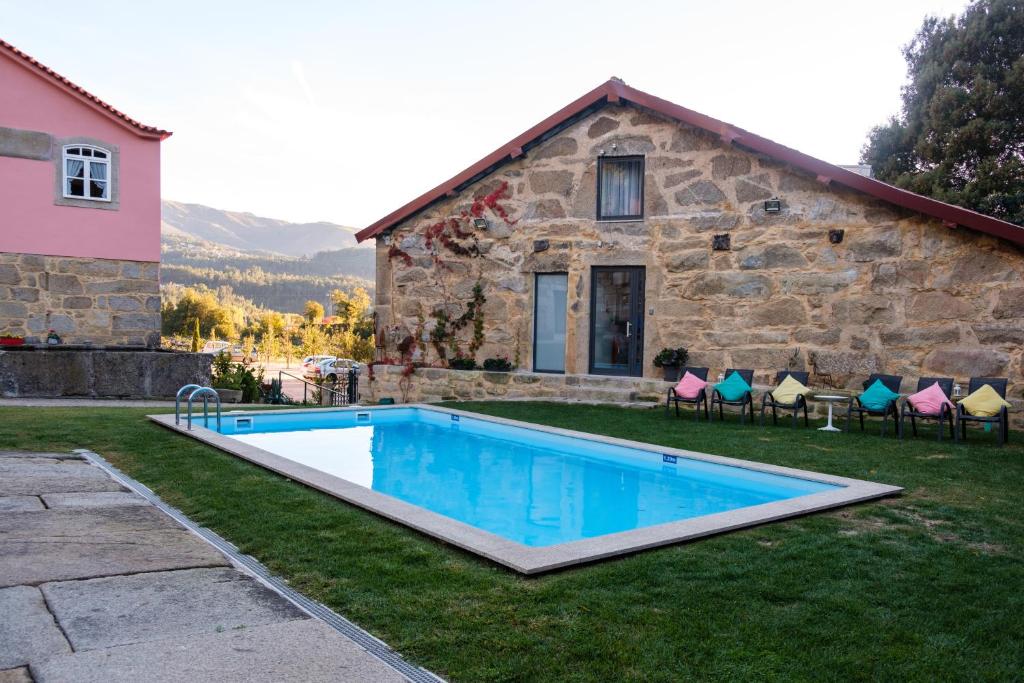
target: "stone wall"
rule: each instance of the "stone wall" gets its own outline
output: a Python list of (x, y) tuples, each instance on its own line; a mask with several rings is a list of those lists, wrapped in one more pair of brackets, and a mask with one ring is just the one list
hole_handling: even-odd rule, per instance
[(210, 386), (212, 354), (173, 352), (141, 349), (121, 350), (74, 348), (52, 348), (5, 350), (0, 347), (0, 397), (16, 397), (173, 398), (181, 386), (192, 383)]
[(24, 336), (29, 344), (44, 341), (50, 329), (58, 333), (65, 343), (78, 344), (89, 342), (96, 345), (136, 345), (154, 347), (159, 345), (160, 325), (159, 264), (148, 262), (45, 256), (26, 254), (0, 253), (0, 335)]
[[(693, 129), (630, 106), (610, 105), (565, 129), (456, 196), (445, 199), (377, 238), (377, 314), (388, 357), (399, 357), (398, 341), (414, 335), (416, 360), (439, 364), (429, 339), (433, 311), (444, 306), (454, 318), (464, 310), (477, 280), (484, 289), (484, 343), (476, 359), (505, 354), (531, 369), (534, 273), (567, 271), (569, 284), (566, 366), (568, 374), (587, 373), (591, 268), (597, 264), (646, 267), (645, 377), (658, 377), (652, 358), (664, 346), (688, 346), (693, 364), (711, 366), (713, 375), (728, 367), (754, 368), (761, 383), (780, 368), (809, 369), (815, 386), (855, 387), (871, 371), (905, 375), (904, 389), (914, 389), (918, 376), (953, 376), (964, 384), (970, 375), (1007, 376), (1011, 382), (1010, 394), (1018, 403), (1024, 390), (1024, 254), (1008, 242), (935, 221), (816, 178)], [(645, 155), (645, 220), (624, 222), (595, 222), (596, 160), (601, 153)], [(493, 206), (482, 213), (488, 228), (475, 229), (462, 218), (459, 230), (473, 232), (469, 238), (447, 233), (470, 252), (460, 254), (426, 237), (432, 226), (472, 211), (473, 201), (502, 188), (508, 188), (498, 207), (508, 213), (508, 223)], [(765, 214), (763, 201), (777, 195), (783, 204), (780, 214)], [(714, 235), (728, 235), (731, 245), (726, 252), (711, 249)], [(473, 331), (469, 325), (459, 333), (465, 348)]]

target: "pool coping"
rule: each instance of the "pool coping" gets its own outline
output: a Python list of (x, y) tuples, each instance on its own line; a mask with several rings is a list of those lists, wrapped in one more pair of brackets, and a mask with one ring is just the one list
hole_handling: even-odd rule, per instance
[[(794, 498), (543, 547), (527, 546), (293, 461), (203, 427), (194, 422), (192, 432), (186, 429), (184, 420), (176, 426), (174, 414), (148, 415), (156, 423), (362, 508), (527, 575), (536, 574), (744, 528), (898, 494), (903, 491), (902, 487), (738, 459), (553, 427), (425, 404), (403, 404), (390, 406), (285, 409), (273, 413), (358, 412), (413, 408), (467, 417), (495, 423), (646, 451), (661, 457), (665, 455), (692, 459), (836, 485), (844, 487)], [(267, 411), (231, 411), (224, 416), (266, 415)]]

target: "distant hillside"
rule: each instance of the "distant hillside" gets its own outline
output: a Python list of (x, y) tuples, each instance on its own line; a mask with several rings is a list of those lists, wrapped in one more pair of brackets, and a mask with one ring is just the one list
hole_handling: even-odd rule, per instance
[[(335, 289), (349, 291), (360, 286), (373, 295), (375, 257), (373, 248), (357, 247), (351, 232), (344, 232), (342, 242), (347, 248), (319, 251), (309, 257), (285, 254), (283, 234), (290, 236), (309, 231), (309, 244), (335, 240), (338, 232), (351, 229), (331, 224), (293, 224), (244, 214), (225, 212), (203, 206), (165, 201), (161, 245), (161, 281), (166, 285), (205, 285), (215, 290), (227, 286), (236, 294), (251, 300), (256, 305), (284, 312), (301, 312), (306, 300), (316, 300), (328, 307), (330, 292)], [(181, 206), (185, 214), (175, 213), (176, 226), (166, 220), (169, 212), (177, 212)], [(225, 232), (224, 216), (232, 218), (230, 230)], [(316, 237), (317, 227), (328, 235), (323, 238)], [(278, 248), (260, 249), (257, 244), (269, 244)], [(249, 247), (238, 247), (233, 243), (247, 243)], [(189, 230), (181, 229), (178, 225), (189, 225)], [(271, 240), (273, 232), (280, 233)], [(216, 239), (202, 236), (213, 235)]]
[(291, 256), (308, 256), (323, 251), (357, 247), (354, 236), (356, 229), (327, 222), (305, 223), (291, 223), (286, 221), (256, 216), (250, 213), (225, 211), (201, 205), (162, 200), (162, 233), (169, 236), (198, 238), (205, 241), (245, 251), (259, 251)]

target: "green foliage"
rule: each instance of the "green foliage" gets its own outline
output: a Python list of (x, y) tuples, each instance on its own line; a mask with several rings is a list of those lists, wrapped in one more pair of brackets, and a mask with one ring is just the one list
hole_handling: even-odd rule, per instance
[(1004, 449), (994, 446), (994, 434), (975, 429), (968, 444), (935, 443), (934, 432), (901, 442), (872, 433), (833, 434), (786, 427), (753, 430), (734, 419), (694, 425), (693, 420), (666, 418), (660, 410), (531, 402), (455, 403), (460, 409), (843, 476), (898, 484), (906, 488), (902, 495), (529, 578), (146, 421), (153, 408), (0, 408), (0, 448), (53, 452), (88, 446), (182, 511), (263, 562), (299, 592), (324, 603), (383, 639), (409, 660), (454, 681), (931, 681), (1018, 680), (1024, 658), (1020, 635), (1024, 629), (1024, 519), (1019, 510), (1024, 473), (1024, 434), (1015, 431)]
[(309, 300), (305, 302), (303, 316), (307, 323), (315, 325), (318, 325), (322, 323), (324, 316), (324, 306), (315, 300)]
[(653, 364), (657, 367), (680, 367), (685, 366), (688, 359), (688, 350), (684, 347), (674, 348), (664, 348), (653, 358)]
[(169, 336), (190, 334), (195, 323), (199, 323), (199, 334), (204, 338), (210, 338), (216, 335), (223, 339), (236, 339), (238, 335), (233, 311), (220, 303), (215, 293), (211, 291), (185, 290), (176, 302), (165, 301), (161, 307), (162, 325), (162, 333)]
[(242, 391), (242, 401), (246, 403), (255, 403), (260, 401), (260, 386), (262, 378), (262, 369), (258, 378), (249, 367), (241, 363), (232, 363), (230, 353), (222, 352), (215, 357), (211, 367), (212, 373), (212, 387), (216, 388)]
[(486, 301), (483, 291), (482, 284), (478, 281), (472, 289), (473, 297), (466, 305), (466, 309), (458, 318), (452, 319), (444, 306), (434, 310), (431, 314), (436, 323), (430, 333), (431, 342), (441, 359), (445, 359), (449, 350), (453, 357), (449, 364), (452, 368), (451, 362), (464, 355), (459, 346), (458, 334), (469, 322), (473, 322), (473, 335), (468, 344), (468, 358), (475, 359), (475, 355), (484, 342), (484, 321), (483, 306)]
[(203, 344), (200, 334), (200, 322), (198, 318), (194, 318), (194, 327), (191, 344), (191, 350), (193, 353), (197, 353), (201, 351)]
[(1024, 101), (1024, 9), (1018, 0), (976, 0), (957, 18), (928, 17), (913, 40), (904, 50), (911, 82), (902, 91), (902, 111), (889, 122), (872, 130), (862, 153), (862, 162), (871, 164), (877, 178), (897, 186), (1024, 226)]
[(372, 301), (366, 290), (361, 287), (356, 287), (350, 293), (342, 290), (336, 290), (331, 293), (334, 320), (331, 325), (342, 330), (365, 336), (373, 334), (372, 322), (370, 323), (370, 313)]
[(251, 268), (246, 270), (206, 268), (184, 265), (161, 265), (161, 278), (166, 282), (192, 287), (202, 284), (215, 288), (229, 287), (239, 295), (252, 300), (258, 305), (278, 310), (301, 311), (306, 300), (324, 300), (333, 290), (351, 291), (357, 288), (373, 289), (372, 283), (364, 279), (345, 276), (326, 277), (268, 273), (260, 268)]
[(504, 372), (511, 371), (514, 367), (507, 357), (497, 357), (484, 359), (483, 370)]

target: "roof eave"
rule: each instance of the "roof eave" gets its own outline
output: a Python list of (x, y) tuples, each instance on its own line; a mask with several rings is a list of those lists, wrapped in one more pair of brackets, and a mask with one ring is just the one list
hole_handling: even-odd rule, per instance
[(735, 144), (786, 163), (813, 174), (826, 183), (834, 182), (890, 203), (942, 221), (951, 226), (961, 225), (1024, 246), (1024, 228), (1002, 220), (898, 188), (878, 180), (861, 175), (815, 158), (722, 121), (630, 87), (616, 79), (611, 79), (556, 112), (460, 173), (380, 219), (354, 235), (359, 243), (391, 228), (440, 200), (457, 192), (460, 185), (503, 162), (519, 157), (531, 142), (570, 118), (602, 101), (609, 103), (627, 101), (681, 122), (715, 134), (726, 144)]

